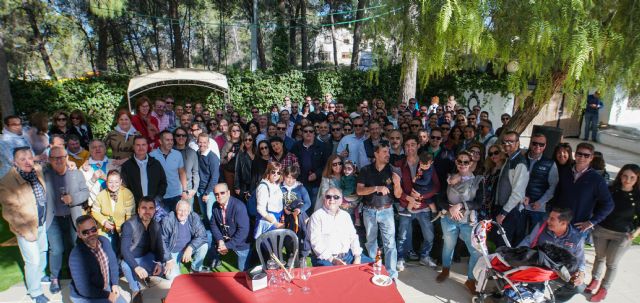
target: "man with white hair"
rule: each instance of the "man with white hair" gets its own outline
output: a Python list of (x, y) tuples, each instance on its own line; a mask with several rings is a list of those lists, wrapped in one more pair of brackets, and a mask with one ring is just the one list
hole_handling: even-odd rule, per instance
[(176, 206), (176, 210), (163, 219), (161, 230), (165, 253), (172, 256), (166, 264), (166, 276), (168, 280), (172, 280), (180, 274), (180, 263), (191, 263), (191, 271), (198, 272), (202, 270), (202, 265), (208, 249), (207, 238), (204, 226), (198, 214), (191, 211), (191, 207), (189, 202), (185, 200), (179, 200)]
[(309, 221), (309, 230), (311, 247), (317, 257), (312, 259), (316, 266), (326, 266), (337, 265), (356, 264), (372, 262), (370, 258), (363, 254), (356, 231), (349, 214), (340, 208), (343, 198), (342, 193), (339, 188), (331, 187), (325, 193), (323, 197), (323, 207), (314, 212)]
[[(86, 181), (86, 185), (89, 190), (89, 201), (88, 199), (89, 206), (93, 205), (97, 195), (101, 190), (106, 189), (106, 178), (108, 171), (115, 169), (119, 170), (121, 163), (115, 162), (110, 159), (106, 156), (106, 148), (104, 142), (94, 138), (89, 144), (89, 150), (90, 156), (81, 169)], [(124, 159), (120, 162), (124, 162)]]

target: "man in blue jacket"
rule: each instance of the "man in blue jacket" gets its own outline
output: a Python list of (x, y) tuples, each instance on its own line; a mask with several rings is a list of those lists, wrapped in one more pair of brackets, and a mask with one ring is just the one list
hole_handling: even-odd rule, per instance
[(588, 95), (586, 102), (586, 106), (584, 116), (585, 123), (584, 130), (583, 140), (589, 140), (589, 133), (591, 130), (591, 140), (596, 143), (599, 119), (599, 111), (604, 105), (600, 98), (600, 92), (596, 91), (593, 95)]
[[(571, 273), (571, 280), (567, 283), (560, 282), (560, 280), (554, 281), (550, 284), (553, 289), (554, 295), (557, 302), (565, 302), (570, 300), (575, 294), (580, 293), (585, 289), (584, 280), (586, 267), (585, 263), (584, 246), (584, 238), (579, 230), (573, 227), (570, 223), (572, 220), (572, 210), (565, 208), (553, 208), (549, 214), (547, 220), (535, 226), (530, 234), (522, 240), (518, 246), (534, 247), (541, 244), (549, 243), (563, 248), (576, 257), (578, 264), (578, 270)], [(545, 291), (542, 285), (540, 290)]]
[(98, 235), (98, 230), (96, 222), (90, 215), (82, 215), (76, 219), (77, 235), (81, 242), (74, 247), (69, 257), (69, 266), (72, 278), (70, 286), (70, 296), (73, 302), (122, 303), (126, 302), (121, 295), (121, 291), (118, 285), (119, 277), (119, 272), (118, 261), (108, 239)]
[(121, 242), (121, 252), (123, 260), (121, 263), (122, 270), (132, 292), (132, 302), (143, 302), (138, 279), (145, 281), (151, 276), (159, 276), (163, 274), (165, 263), (170, 260), (170, 254), (165, 253), (160, 227), (160, 223), (153, 220), (156, 210), (154, 198), (149, 196), (145, 196), (138, 202), (137, 215), (128, 220), (122, 225)]
[(562, 168), (559, 172), (559, 177), (558, 190), (552, 206), (571, 209), (573, 213), (573, 217), (572, 224), (582, 231), (585, 237), (588, 231), (603, 220), (613, 211), (614, 203), (606, 182), (603, 177), (590, 166), (593, 159), (594, 150), (594, 146), (588, 143), (582, 143), (578, 144), (575, 154), (575, 164), (571, 167)]
[(221, 255), (226, 255), (231, 249), (235, 252), (237, 256), (238, 265), (237, 266), (240, 271), (244, 271), (247, 266), (247, 261), (250, 247), (248, 242), (249, 228), (249, 219), (246, 208), (243, 202), (230, 195), (230, 192), (226, 183), (218, 183), (214, 189), (214, 194), (217, 200), (213, 207), (213, 213), (211, 221), (211, 230), (214, 242), (211, 245), (217, 247), (217, 253)]
[(170, 255), (170, 259), (166, 264), (167, 279), (171, 281), (180, 274), (180, 264), (185, 263), (191, 263), (191, 271), (198, 272), (202, 270), (202, 265), (208, 250), (207, 238), (204, 226), (198, 214), (191, 211), (191, 207), (189, 202), (185, 200), (180, 200), (176, 206), (175, 212), (171, 212), (162, 222), (162, 235), (164, 246), (164, 251)]

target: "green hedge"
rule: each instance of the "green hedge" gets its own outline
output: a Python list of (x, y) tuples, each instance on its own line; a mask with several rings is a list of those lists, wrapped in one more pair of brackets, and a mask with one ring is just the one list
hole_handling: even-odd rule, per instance
[[(321, 98), (327, 91), (346, 105), (348, 109), (354, 109), (356, 103), (364, 99), (382, 98), (388, 104), (397, 102), (400, 88), (400, 65), (394, 65), (372, 72), (319, 66), (312, 71), (303, 71), (293, 70), (285, 73), (237, 71), (232, 71), (227, 74), (230, 90), (229, 96), (237, 110), (243, 114), (248, 115), (253, 105), (266, 112), (274, 104), (281, 104), (285, 96), (290, 96), (295, 100), (301, 100), (307, 95)], [(95, 133), (99, 136), (105, 135), (114, 125), (114, 114), (117, 108), (126, 105), (126, 90), (129, 78), (120, 76), (102, 76), (104, 77), (68, 79), (56, 81), (40, 80), (34, 81), (12, 80), (11, 85), (16, 111), (28, 115), (36, 111), (53, 112), (60, 109), (68, 110), (81, 109), (86, 113)], [(455, 74), (435, 80), (417, 94), (421, 104), (429, 96), (437, 94), (444, 98), (447, 93), (453, 93), (461, 99), (462, 91), (473, 88), (493, 92), (505, 90), (504, 81), (487, 73), (468, 72)], [(158, 96), (173, 95), (177, 101), (205, 102), (209, 109), (221, 109), (225, 101), (224, 96), (203, 88), (189, 86), (159, 88), (148, 93), (151, 98)]]

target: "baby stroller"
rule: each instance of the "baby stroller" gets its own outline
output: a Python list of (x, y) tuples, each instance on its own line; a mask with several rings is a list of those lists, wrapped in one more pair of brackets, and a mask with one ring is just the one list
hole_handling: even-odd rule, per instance
[[(540, 245), (533, 249), (526, 247), (512, 248), (506, 236), (503, 228), (496, 221), (484, 220), (477, 223), (473, 229), (472, 244), (476, 250), (480, 252), (482, 256), (474, 268), (474, 274), (477, 280), (476, 290), (478, 294), (472, 298), (472, 303), (489, 302), (494, 302), (496, 297), (502, 302), (534, 303), (545, 302), (555, 302), (554, 294), (549, 282), (560, 278), (565, 281), (569, 281), (571, 269), (575, 269), (577, 265), (575, 259), (568, 251), (552, 244), (546, 244)], [(492, 228), (497, 228), (497, 232), (504, 240), (506, 247), (498, 248), (495, 254), (489, 255), (486, 244), (487, 234)], [(497, 292), (488, 292), (486, 288), (489, 280), (494, 280), (497, 287)], [(550, 255), (562, 255), (563, 260), (558, 263), (544, 253), (551, 250)], [(564, 263), (571, 263), (566, 267)], [(545, 291), (548, 295), (545, 298)]]

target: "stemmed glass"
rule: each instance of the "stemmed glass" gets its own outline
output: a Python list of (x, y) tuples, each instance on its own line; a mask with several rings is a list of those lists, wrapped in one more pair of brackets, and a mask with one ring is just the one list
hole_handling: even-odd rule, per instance
[(266, 262), (267, 264), (266, 265), (268, 272), (269, 277), (268, 282), (268, 286), (272, 288), (278, 288), (280, 285), (280, 280), (278, 276), (277, 271), (279, 267), (275, 261), (270, 259)]
[(311, 268), (307, 265), (305, 256), (300, 259), (300, 264), (299, 273), (300, 279), (304, 281), (304, 285), (301, 290), (302, 290), (302, 292), (306, 294), (310, 292), (311, 288), (309, 287), (308, 286), (308, 281), (311, 276)]

